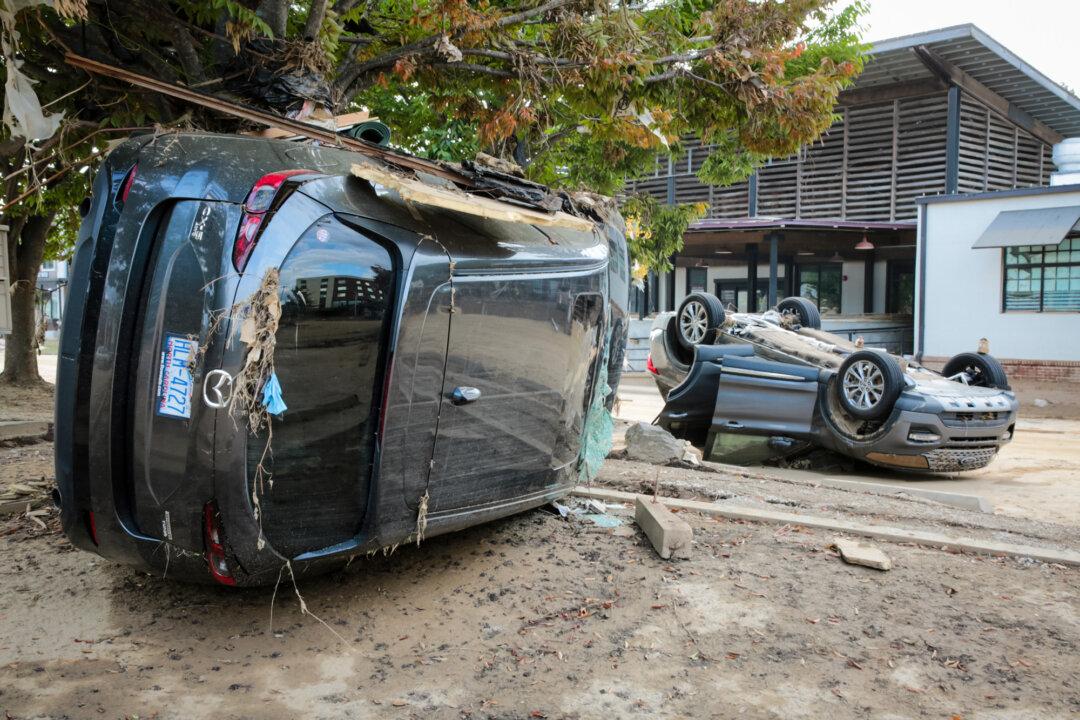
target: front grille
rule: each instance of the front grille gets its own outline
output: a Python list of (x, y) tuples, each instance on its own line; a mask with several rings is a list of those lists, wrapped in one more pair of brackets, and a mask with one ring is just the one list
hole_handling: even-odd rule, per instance
[(986, 466), (993, 460), (997, 452), (997, 447), (981, 447), (979, 448), (942, 448), (929, 451), (924, 455), (928, 461), (930, 471), (958, 471), (978, 469)]
[(971, 428), (990, 427), (999, 425), (1008, 420), (1008, 412), (988, 411), (986, 412), (946, 412), (941, 414), (941, 420), (946, 426)]

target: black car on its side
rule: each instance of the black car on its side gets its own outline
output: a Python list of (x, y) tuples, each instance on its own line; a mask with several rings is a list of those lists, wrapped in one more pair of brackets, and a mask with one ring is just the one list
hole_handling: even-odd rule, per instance
[[(376, 162), (360, 153), (293, 141), (193, 133), (135, 137), (109, 153), (95, 179), (76, 248), (59, 358), (56, 412), (56, 470), (64, 531), (75, 545), (108, 558), (181, 578), (241, 585), (272, 583), (287, 560), (296, 572), (324, 570), (349, 557), (444, 533), (540, 505), (567, 493), (578, 477), (585, 425), (603, 376), (616, 387), (625, 337), (629, 276), (623, 229), (571, 206), (583, 226), (517, 222), (404, 199), (401, 192), (349, 173), (357, 161)], [(286, 409), (256, 434), (229, 406), (234, 382), (249, 356), (235, 312), (253, 297), (271, 270), (279, 276), (280, 318), (274, 344), (274, 370)], [(484, 202), (499, 201), (499, 193), (544, 196), (539, 186), (491, 175)], [(449, 181), (396, 167), (382, 152), (381, 167), (454, 193)], [(254, 478), (260, 463), (269, 472), (263, 487)]]

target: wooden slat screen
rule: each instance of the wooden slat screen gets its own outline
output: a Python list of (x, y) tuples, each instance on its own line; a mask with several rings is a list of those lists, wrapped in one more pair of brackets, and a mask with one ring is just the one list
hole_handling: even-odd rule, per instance
[[(758, 171), (758, 215), (791, 218), (833, 218), (875, 221), (904, 221), (916, 218), (916, 198), (945, 192), (946, 176), (947, 95), (943, 93), (837, 109), (838, 119), (822, 138), (793, 157), (773, 159)], [(959, 192), (977, 192), (1047, 184), (1051, 170), (1050, 147), (964, 94), (961, 108)], [(710, 187), (700, 182), (695, 175), (711, 148), (693, 139), (684, 139), (685, 153), (674, 162), (676, 202), (708, 202), (710, 218), (745, 218), (749, 211), (747, 182), (727, 187)], [(648, 192), (663, 200), (667, 199), (667, 159), (659, 159), (655, 175), (629, 184), (630, 191)]]
[(958, 188), (960, 192), (980, 192), (1046, 185), (1053, 167), (1050, 161), (1050, 147), (1024, 130), (1014, 125), (975, 99), (964, 95), (961, 108), (960, 158), (960, 174)]
[(894, 211), (889, 220), (913, 220), (917, 215), (915, 200), (923, 196), (943, 193), (945, 189), (945, 156), (947, 125), (947, 99), (944, 95), (900, 100), (898, 111), (898, 130)]

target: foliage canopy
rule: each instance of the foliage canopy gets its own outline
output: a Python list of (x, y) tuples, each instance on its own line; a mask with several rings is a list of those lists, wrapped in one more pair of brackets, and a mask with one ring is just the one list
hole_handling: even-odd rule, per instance
[[(31, 143), (8, 157), (8, 173), (36, 164), (7, 183), (7, 203), (30, 191), (6, 213), (35, 212), (46, 205), (69, 210), (86, 188), (84, 166), (96, 158), (106, 142), (135, 128), (193, 127), (219, 131), (244, 130), (240, 121), (70, 68), (63, 60), (68, 51), (164, 80), (284, 113), (303, 115), (321, 104), (334, 114), (363, 107), (393, 127), (395, 144), (417, 154), (456, 162), (482, 151), (519, 162), (531, 178), (560, 187), (617, 193), (625, 180), (650, 170), (659, 151), (679, 152), (679, 138), (695, 136), (718, 148), (699, 172), (704, 180), (718, 185), (743, 179), (767, 157), (787, 155), (819, 136), (830, 125), (836, 96), (862, 68), (857, 26), (862, 3), (834, 9), (834, 0), (667, 0), (645, 3), (561, 0), (64, 0), (55, 10), (41, 3), (19, 11), (15, 20), (22, 71), (35, 80), (39, 97), (66, 116), (61, 139)], [(637, 244), (654, 268), (664, 266), (659, 249)], [(639, 217), (665, 221), (669, 214), (652, 207)]]

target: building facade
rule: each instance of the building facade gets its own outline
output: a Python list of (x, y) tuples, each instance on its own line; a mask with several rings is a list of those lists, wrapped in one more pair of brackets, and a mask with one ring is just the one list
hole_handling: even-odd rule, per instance
[(924, 198), (920, 203), (915, 341), (917, 356), (930, 367), (939, 367), (955, 353), (975, 350), (984, 337), (989, 343), (990, 351), (1005, 364), (1011, 378), (1080, 382), (1080, 185), (1061, 186)]
[(856, 85), (840, 95), (836, 122), (817, 142), (791, 157), (772, 160), (746, 182), (723, 188), (701, 184), (695, 173), (711, 149), (691, 140), (678, 159), (658, 158), (655, 172), (630, 184), (630, 192), (647, 192), (668, 203), (707, 202), (709, 216), (691, 225), (672, 272), (650, 278), (647, 293), (638, 299), (640, 311), (674, 310), (689, 291), (712, 292), (739, 311), (761, 311), (786, 295), (801, 295), (816, 301), (829, 328), (856, 334), (869, 328), (891, 327), (896, 338), (891, 348), (909, 353), (913, 347), (918, 199), (929, 196), (1046, 186), (1053, 168), (1050, 149), (1065, 136), (1080, 135), (1080, 100), (1036, 71), (973, 25), (965, 25), (874, 43)]

